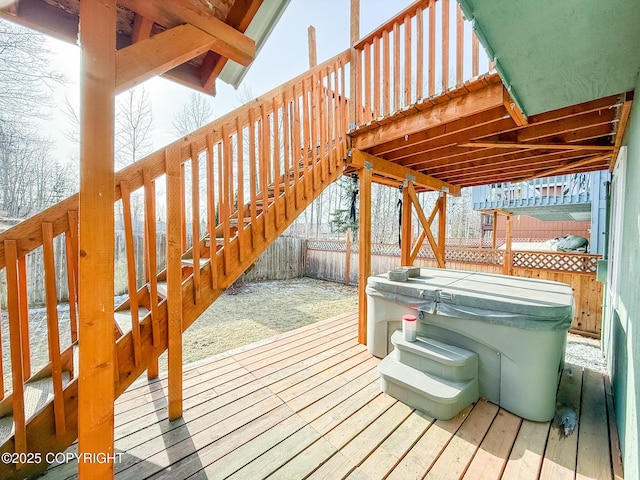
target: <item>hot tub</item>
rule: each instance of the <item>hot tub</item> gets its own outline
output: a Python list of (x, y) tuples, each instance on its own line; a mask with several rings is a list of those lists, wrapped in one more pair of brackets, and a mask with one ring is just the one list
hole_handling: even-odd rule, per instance
[(409, 313), (418, 316), (418, 335), (469, 350), (478, 354), (478, 383), (481, 396), (524, 418), (535, 421), (548, 421), (554, 417), (558, 374), (563, 365), (567, 331), (573, 318), (574, 302), (571, 287), (563, 283), (491, 274), (440, 269), (414, 269), (418, 275), (405, 281), (389, 281), (387, 274), (370, 277), (367, 284), (368, 309), (367, 344), (370, 352), (380, 358), (385, 357), (392, 349), (390, 338), (394, 331), (401, 328), (402, 315)]

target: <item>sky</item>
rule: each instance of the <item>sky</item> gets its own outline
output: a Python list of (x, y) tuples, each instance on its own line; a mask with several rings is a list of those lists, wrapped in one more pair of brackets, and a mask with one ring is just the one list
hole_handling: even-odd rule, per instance
[[(350, 0), (291, 0), (289, 5), (247, 73), (238, 91), (217, 80), (217, 94), (211, 101), (215, 117), (220, 116), (241, 105), (239, 93), (247, 88), (255, 97), (274, 88), (308, 69), (308, 26), (313, 25), (316, 30), (317, 58), (320, 63), (349, 48)], [(65, 97), (73, 105), (79, 105), (80, 51), (78, 47), (55, 40), (50, 38), (53, 66), (65, 74), (68, 82), (53, 92), (58, 108), (53, 113), (47, 129), (56, 145), (56, 150), (61, 157), (77, 157), (77, 148), (62, 135), (68, 122), (65, 113)], [(174, 140), (177, 135), (172, 126), (173, 117), (187, 103), (192, 90), (159, 77), (143, 83), (150, 96), (154, 117), (153, 148), (158, 149)], [(414, 0), (361, 0), (360, 11), (360, 37), (364, 36), (410, 4)]]

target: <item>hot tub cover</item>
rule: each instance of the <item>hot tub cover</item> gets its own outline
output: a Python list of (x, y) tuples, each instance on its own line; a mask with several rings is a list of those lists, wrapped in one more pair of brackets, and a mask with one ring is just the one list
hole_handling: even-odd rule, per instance
[(420, 275), (405, 282), (390, 281), (385, 274), (370, 277), (366, 289), (367, 295), (382, 297), (390, 301), (432, 314), (461, 318), (466, 318), (531, 330), (569, 330), (574, 314), (574, 302), (571, 287), (563, 283), (475, 272), (467, 272), (443, 269), (420, 269)]

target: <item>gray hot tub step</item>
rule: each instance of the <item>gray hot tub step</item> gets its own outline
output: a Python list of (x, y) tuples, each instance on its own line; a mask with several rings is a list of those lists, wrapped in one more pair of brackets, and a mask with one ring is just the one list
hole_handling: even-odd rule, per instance
[(478, 357), (477, 353), (432, 339), (420, 337), (414, 342), (405, 341), (401, 331), (399, 330), (393, 333), (391, 340), (395, 348), (391, 354), (397, 361), (421, 371), (435, 375), (444, 379), (459, 382), (470, 380), (477, 377), (478, 371)]
[(478, 382), (476, 378), (462, 382), (454, 382), (445, 380), (435, 375), (423, 372), (399, 362), (392, 356), (387, 356), (378, 364), (378, 370), (381, 376), (382, 391), (408, 405), (424, 412), (437, 419), (446, 420), (453, 417), (467, 406), (479, 399)]

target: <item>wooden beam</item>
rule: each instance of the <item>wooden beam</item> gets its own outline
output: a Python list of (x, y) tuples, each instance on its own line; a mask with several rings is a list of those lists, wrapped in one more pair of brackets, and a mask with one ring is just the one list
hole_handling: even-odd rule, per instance
[(401, 182), (408, 180), (419, 186), (430, 190), (441, 191), (445, 191), (455, 196), (461, 196), (461, 186), (451, 184), (430, 176), (408, 168), (358, 150), (352, 150), (352, 155), (348, 157), (347, 162), (358, 168), (362, 168), (366, 162), (371, 164), (374, 172), (395, 178)]
[(202, 4), (187, 2), (169, 2), (162, 0), (119, 0), (118, 3), (125, 7), (166, 27), (171, 28), (186, 23), (198, 28), (212, 36), (217, 41), (209, 48), (225, 57), (231, 59), (244, 66), (248, 66), (256, 56), (256, 46), (253, 40), (216, 17), (211, 11)]
[(588, 158), (583, 160), (572, 162), (559, 167), (546, 170), (539, 173), (533, 176), (518, 180), (516, 181), (529, 181), (534, 179), (547, 177), (560, 174), (568, 170), (580, 167), (594, 163), (602, 161), (604, 159), (611, 157), (611, 154), (607, 154)]
[(309, 68), (314, 68), (317, 64), (317, 59), (316, 36), (316, 32), (315, 27), (309, 25), (308, 30), (308, 38), (309, 60)]
[(151, 36), (152, 26), (153, 28), (154, 23), (153, 21), (138, 14), (136, 14), (134, 20), (133, 27), (131, 35), (131, 42), (132, 44), (148, 38)]
[[(244, 34), (264, 0), (236, 0), (233, 4), (224, 22)], [(206, 55), (200, 68), (200, 74), (203, 88), (209, 91), (213, 91), (215, 85), (215, 81), (218, 77), (226, 64), (228, 59), (215, 52), (211, 51)]]
[[(367, 304), (366, 285), (371, 272), (371, 185), (372, 171), (370, 166), (367, 165), (362, 167), (359, 172), (360, 183), (359, 188), (359, 207), (360, 213), (358, 234), (359, 236), (359, 272), (358, 281), (359, 303), (358, 341), (362, 344), (366, 344), (367, 338)], [(360, 152), (355, 152), (356, 159), (360, 155)]]
[(633, 92), (628, 92), (623, 95), (622, 103), (620, 110), (615, 139), (614, 148), (611, 159), (609, 171), (613, 172), (622, 143), (626, 129), (633, 101)]
[(516, 124), (521, 127), (529, 124), (528, 119), (524, 113), (513, 99), (507, 90), (503, 86), (503, 104), (509, 114)]
[(612, 146), (592, 145), (580, 145), (567, 143), (565, 144), (557, 144), (549, 143), (545, 144), (527, 143), (497, 142), (469, 142), (460, 144), (457, 146), (464, 147), (493, 148), (518, 149), (535, 149), (558, 150), (583, 150), (606, 151), (610, 151), (614, 148)]
[[(78, 473), (81, 478), (112, 478), (114, 446), (114, 361), (115, 347), (113, 331), (114, 317), (113, 299), (114, 275), (114, 147), (116, 20), (116, 0), (93, 0), (80, 2), (80, 42), (82, 50), (81, 95), (81, 143), (79, 210), (79, 291), (78, 296), (79, 326), (78, 443), (79, 460)], [(87, 461), (98, 454), (108, 455), (105, 463)]]
[(492, 84), (485, 87), (451, 99), (412, 114), (410, 110), (403, 112), (404, 116), (393, 121), (362, 133), (352, 132), (353, 140), (353, 147), (360, 150), (365, 150), (375, 146), (403, 138), (427, 129), (432, 128), (454, 121), (463, 117), (473, 115), (503, 105), (502, 84)]
[(415, 191), (412, 187), (409, 191), (410, 197), (415, 207), (420, 222), (423, 228), (423, 230), (435, 256), (439, 268), (444, 268), (444, 255), (440, 256), (440, 249), (431, 231), (431, 225), (437, 213), (439, 213), (440, 199), (435, 205), (428, 219), (420, 205), (419, 200)]
[(215, 38), (201, 30), (189, 24), (185, 24), (172, 28), (152, 37), (138, 42), (117, 52), (116, 59), (116, 90), (118, 94), (150, 78), (163, 73), (196, 57), (207, 51), (216, 42)]
[(512, 275), (512, 228), (511, 215), (506, 215), (506, 224), (505, 231), (506, 229), (505, 239), (506, 245), (503, 260), (503, 275)]

